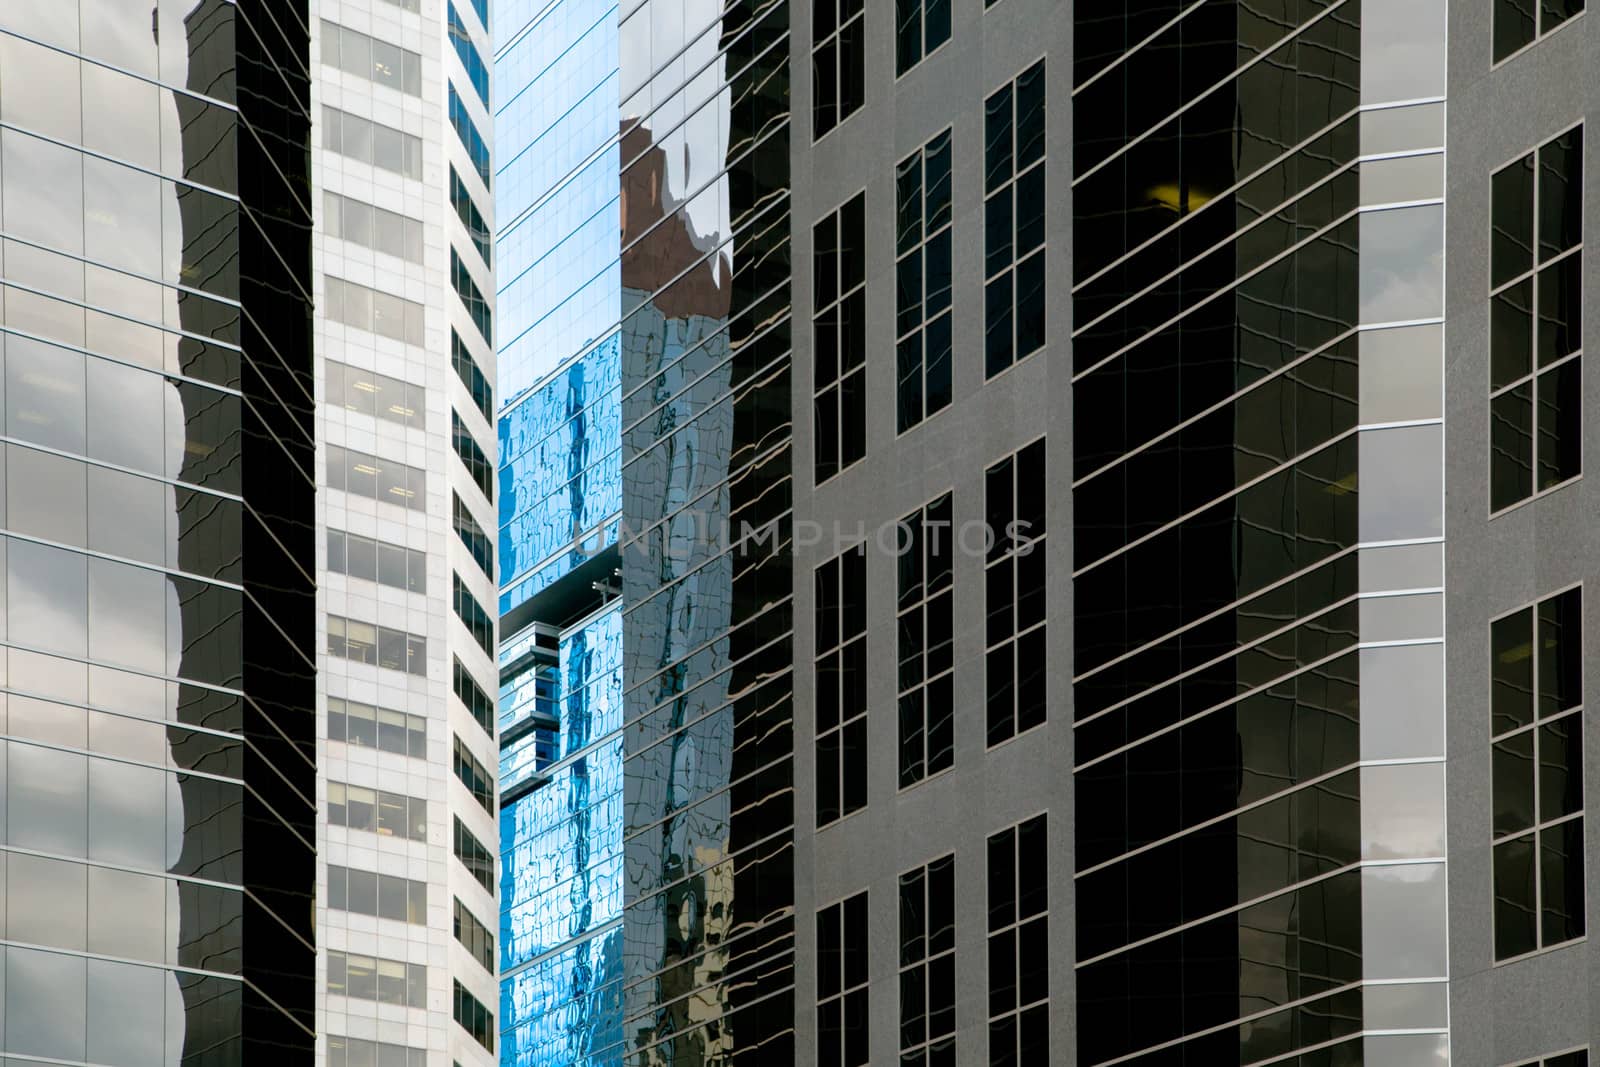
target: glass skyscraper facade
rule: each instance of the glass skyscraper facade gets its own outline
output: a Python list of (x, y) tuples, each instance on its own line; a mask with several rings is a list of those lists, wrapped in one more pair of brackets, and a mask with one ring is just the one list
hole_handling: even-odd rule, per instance
[(494, 5), (495, 252), (498, 272), (501, 831), (500, 1020), (503, 1062), (518, 1064), (768, 1064), (792, 1059), (794, 946), (789, 511), (789, 6), (785, 3), (507, 2)]
[(67, 0), (0, 8), (0, 267), (5, 403), (3, 802), (4, 987), (0, 1014), (6, 1063), (311, 1063), (314, 1031), (315, 647), (308, 41), (304, 3)]

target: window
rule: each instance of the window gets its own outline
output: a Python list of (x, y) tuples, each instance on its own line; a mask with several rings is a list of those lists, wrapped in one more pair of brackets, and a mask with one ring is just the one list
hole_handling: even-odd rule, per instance
[(462, 823), (459, 817), (454, 817), (454, 853), (476, 880), (487, 891), (492, 894), (494, 890), (494, 857)]
[(866, 560), (864, 543), (817, 568), (815, 575), (815, 643), (817, 822), (819, 829), (867, 805), (867, 741), (866, 702), (867, 652), (865, 608)]
[(950, 0), (896, 0), (896, 76), (905, 73), (949, 39), (951, 30)]
[(1045, 63), (1041, 60), (988, 98), (985, 105), (985, 377), (994, 376), (1043, 346), (1045, 339), (1045, 259), (1044, 250), (1046, 90)]
[(456, 494), (452, 491), (453, 515), (453, 524), (458, 536), (470, 551), (475, 561), (490, 580), (494, 581), (494, 568), (493, 545), (468, 509)]
[(909, 542), (902, 537), (897, 556), (898, 570), (897, 632), (898, 636), (899, 786), (907, 787), (953, 766), (953, 620), (952, 564), (954, 536), (952, 495), (948, 493), (901, 520), (900, 530), (910, 532)]
[(418, 180), (422, 177), (422, 139), (362, 117), (324, 105), (322, 115), (322, 146), (326, 149), (364, 163)]
[(423, 305), (387, 293), (330, 276), (325, 276), (323, 313), (326, 319), (405, 343), (420, 346), (425, 344), (425, 310)]
[(353, 954), (329, 949), (328, 953), (327, 988), (330, 994), (417, 1008), (426, 1008), (426, 965)]
[(342, 71), (413, 96), (421, 97), (422, 71), (420, 54), (323, 19), (321, 23), (321, 62)]
[(448, 6), (448, 32), (455, 50), (473, 86), (485, 108), (489, 109), (489, 78), (486, 66), (459, 16), (454, 3), (450, 2)]
[(426, 593), (426, 553), (398, 545), (330, 528), (327, 532), (328, 570), (417, 593)]
[(448, 88), (449, 116), (455, 129), (485, 187), (489, 187), (491, 178), (489, 153), (487, 147), (455, 89), (451, 84)]
[(491, 314), (486, 301), (453, 246), (451, 252), (451, 269), (454, 288), (475, 325), (486, 342), (492, 346), (492, 329)]
[(331, 781), (328, 785), (328, 818), (331, 825), (424, 842), (427, 837), (427, 805), (424, 799), (386, 791)]
[(457, 575), (452, 572), (453, 588), (453, 607), (458, 617), (472, 635), (476, 642), (491, 659), (494, 657), (494, 623)]
[(492, 389), (471, 353), (456, 331), (452, 327), (452, 364), (459, 378), (470, 394), (475, 405), (486, 420), (493, 425)]
[(862, 192), (814, 226), (813, 271), (815, 479), (818, 485), (862, 458), (866, 447), (866, 390), (865, 357), (866, 333), (865, 248), (865, 196)]
[(472, 677), (469, 670), (458, 659), (454, 659), (453, 689), (456, 695), (472, 714), (474, 718), (490, 737), (494, 738), (495, 726), (494, 718), (495, 712), (494, 703)]
[(481, 23), (487, 31), (489, 25), (488, 0), (471, 0), (473, 7), (477, 14)]
[(456, 412), (452, 409), (452, 440), (456, 452), (484, 496), (492, 503), (494, 498), (494, 470), (481, 448)]
[(986, 561), (986, 744), (993, 746), (1042, 723), (1046, 720), (1045, 632), (1046, 596), (1045, 493), (1045, 441), (1041, 438), (985, 471), (987, 532), (991, 542)]
[(819, 139), (858, 110), (864, 104), (864, 0), (816, 0), (813, 6), (813, 46), (812, 57), (813, 79), (813, 121), (814, 139)]
[(329, 864), (329, 908), (416, 924), (425, 924), (427, 920), (427, 883)]
[(427, 1052), (423, 1049), (336, 1035), (328, 1035), (328, 1067), (427, 1067)]
[(897, 432), (904, 432), (952, 403), (952, 287), (951, 132), (946, 130), (898, 165), (896, 173), (897, 202), (896, 287), (897, 383)]
[(483, 967), (492, 974), (495, 970), (494, 953), (494, 938), (490, 931), (471, 914), (470, 910), (458, 899), (454, 899), (454, 936)]
[(1496, 960), (1503, 960), (1581, 937), (1585, 932), (1583, 838), (1582, 593), (1576, 587), (1494, 621), (1491, 626), (1492, 685), (1494, 942)]
[(331, 696), (327, 698), (329, 740), (367, 747), (415, 758), (427, 758), (426, 743), (426, 718)]
[(329, 614), (327, 618), (327, 655), (417, 675), (426, 675), (426, 638), (395, 629)]
[(426, 506), (425, 471), (364, 453), (334, 445), (328, 445), (328, 484), (330, 488), (415, 510), (424, 510)]
[(489, 230), (467, 188), (452, 165), (450, 169), (450, 185), (451, 199), (460, 220), (468, 233), (486, 265), (491, 262), (491, 240)]
[(325, 399), (328, 405), (417, 428), (424, 428), (425, 396), (422, 386), (325, 358), (326, 390)]
[(492, 1053), (494, 1049), (494, 1019), (492, 1013), (457, 981), (453, 979), (454, 995), (453, 1012), (455, 1021), (486, 1049)]
[(340, 239), (415, 263), (423, 262), (423, 224), (418, 220), (331, 192), (324, 191), (324, 225), (328, 236)]
[(1493, 60), (1499, 62), (1553, 30), (1584, 10), (1584, 0), (1494, 0), (1493, 41)]
[(1562, 484), (1580, 474), (1581, 398), (1580, 360), (1582, 220), (1582, 128), (1578, 126), (1493, 174), (1491, 191), (1490, 460), (1490, 508), (1495, 512)]
[(858, 1067), (867, 1063), (869, 1054), (867, 892), (863, 891), (847, 899), (820, 910), (817, 915), (818, 1031), (818, 1067)]
[(1588, 1067), (1588, 1057), (1587, 1050), (1578, 1050), (1559, 1055), (1546, 1057), (1541, 1060), (1534, 1060), (1516, 1066), (1518, 1067)]
[(1040, 815), (988, 838), (989, 1019), (990, 1065), (1049, 1063), (1047, 887), (1046, 816)]
[(454, 736), (453, 767), (456, 776), (485, 811), (494, 814), (494, 780), (486, 768), (478, 761), (459, 737)]
[(901, 1067), (955, 1067), (955, 892), (954, 883), (955, 857), (952, 853), (900, 876), (900, 969)]

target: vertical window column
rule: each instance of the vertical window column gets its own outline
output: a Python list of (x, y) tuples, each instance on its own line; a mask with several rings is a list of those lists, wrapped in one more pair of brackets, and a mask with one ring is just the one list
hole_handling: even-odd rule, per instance
[(1044, 255), (1046, 91), (1045, 63), (1042, 59), (985, 100), (985, 377), (994, 376), (1042, 347), (1045, 341), (1045, 262)]
[(867, 805), (867, 707), (866, 696), (867, 652), (865, 598), (866, 592), (866, 560), (864, 543), (823, 564), (815, 571), (816, 819), (819, 829)]
[(864, 457), (866, 445), (866, 410), (865, 337), (866, 311), (865, 266), (865, 196), (863, 191), (815, 225), (813, 237), (813, 325), (815, 480), (818, 485)]
[(1581, 589), (1571, 589), (1494, 621), (1491, 626), (1494, 937), (1496, 960), (1504, 960), (1575, 939), (1585, 934)]
[(1045, 439), (1041, 438), (985, 471), (986, 517), (991, 544), (986, 563), (986, 744), (994, 746), (1046, 721), (1046, 572), (1045, 516), (1046, 494)]
[(1570, 130), (1494, 174), (1491, 180), (1490, 511), (1498, 511), (1563, 484), (1581, 473), (1581, 385), (1582, 127)]
[(901, 1067), (955, 1067), (955, 857), (952, 853), (900, 876), (900, 979)]
[(988, 838), (989, 1062), (992, 1067), (1025, 1067), (1049, 1062), (1048, 947), (1048, 878), (1046, 816), (1042, 814)]
[(863, 891), (817, 912), (817, 1042), (819, 1067), (861, 1067), (869, 1062), (868, 985), (868, 893)]
[(864, 104), (865, 31), (864, 0), (815, 0), (813, 5), (812, 94), (814, 140), (819, 139), (858, 110)]
[(952, 496), (948, 493), (901, 520), (902, 539), (909, 530), (910, 542), (899, 544), (897, 623), (899, 654), (899, 786), (904, 789), (953, 766), (953, 546), (955, 537)]
[(897, 202), (896, 325), (897, 347), (897, 431), (902, 433), (949, 405), (952, 399), (952, 341), (953, 319), (951, 292), (953, 241), (951, 198), (951, 132), (946, 130), (898, 165), (896, 175)]

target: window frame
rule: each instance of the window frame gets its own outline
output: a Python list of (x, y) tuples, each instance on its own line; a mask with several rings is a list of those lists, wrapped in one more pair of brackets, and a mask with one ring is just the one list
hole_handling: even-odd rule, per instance
[[(823, 486), (865, 460), (867, 453), (868, 421), (867, 416), (867, 287), (866, 192), (864, 188), (842, 200), (812, 226), (812, 307), (811, 311), (813, 486)], [(859, 255), (862, 266), (861, 276), (845, 291), (843, 273), (846, 212), (860, 202), (861, 225)], [(845, 461), (845, 401), (847, 381), (853, 382), (860, 395), (860, 455)], [(822, 303), (816, 280), (819, 272), (818, 234), (825, 226), (833, 229), (834, 285), (827, 301)], [(822, 432), (819, 424), (825, 396), (832, 392), (834, 463), (831, 473), (823, 476), (818, 455)], [(819, 338), (825, 330), (836, 330), (834, 375), (819, 385)], [(844, 366), (846, 331), (853, 326), (859, 330), (861, 345), (858, 362), (848, 367)], [(846, 323), (844, 312), (849, 301), (860, 316), (857, 322)], [(830, 313), (835, 319), (830, 324), (822, 321)]]
[[(951, 126), (936, 134), (895, 165), (895, 382), (896, 440), (953, 407), (955, 383), (954, 306), (954, 130)], [(928, 399), (928, 337), (930, 328), (943, 318), (949, 318), (950, 350), (948, 354), (949, 396), (940, 406), (930, 409)], [(902, 205), (900, 199), (900, 174), (914, 159), (919, 169), (918, 195), (921, 201), (920, 235), (913, 247), (901, 253), (898, 226)], [(949, 163), (949, 190), (945, 221), (932, 233), (929, 228), (927, 168), (932, 146), (942, 140)], [(942, 309), (929, 316), (929, 251), (933, 242), (947, 234), (950, 259), (946, 269), (950, 284)], [(905, 312), (900, 303), (902, 296), (899, 276), (902, 264), (913, 258), (919, 258), (922, 289), (918, 299), (919, 321), (915, 327), (902, 332), (900, 321)], [(909, 422), (903, 405), (903, 385), (905, 369), (901, 361), (901, 349), (915, 337), (922, 351), (918, 367), (918, 394), (920, 414)]]
[[(811, 143), (816, 144), (866, 106), (865, 0), (815, 0), (812, 19), (812, 38), (809, 50), (811, 73)], [(844, 64), (839, 61), (846, 51), (845, 30), (850, 30), (861, 46), (858, 68), (861, 79), (861, 99), (847, 112), (843, 110)], [(821, 82), (817, 65), (818, 55), (831, 47), (833, 51), (831, 121), (824, 129), (818, 102)], [(816, 12), (824, 3), (832, 9), (831, 28), (819, 41), (816, 34), (818, 26)], [(844, 5), (856, 6), (856, 11), (843, 18), (839, 16)]]
[[(816, 754), (815, 827), (818, 832), (868, 808), (870, 800), (870, 774), (868, 770), (869, 701), (866, 696), (866, 676), (868, 672), (867, 573), (867, 542), (863, 541), (816, 566), (813, 571), (813, 704), (814, 750)], [(845, 595), (850, 576), (846, 572), (846, 559), (852, 556), (860, 560), (860, 629), (845, 633), (848, 617)], [(851, 765), (847, 734), (859, 741), (860, 803), (847, 809), (849, 769)], [(820, 724), (824, 678), (837, 687), (834, 723), (823, 729)], [(834, 793), (829, 799), (837, 808), (823, 809), (823, 768), (826, 760), (837, 773), (832, 782)], [(844, 702), (852, 678), (860, 689), (861, 707), (851, 713)], [(834, 643), (822, 648), (823, 612), (830, 609), (833, 615), (830, 626), (836, 634)], [(850, 654), (859, 648), (860, 675), (845, 669)], [(831, 609), (825, 608), (822, 592), (825, 583), (833, 583)], [(830, 660), (836, 661), (835, 674), (825, 675), (824, 664)], [(825, 754), (824, 742), (836, 745)], [(834, 814), (825, 818), (825, 810)]]
[[(995, 1023), (1011, 1019), (1019, 1023), (1024, 1015), (1043, 1007), (1046, 1018), (1045, 1038), (1048, 1046), (1048, 1020), (1052, 994), (1049, 988), (1050, 864), (1048, 809), (1024, 817), (986, 835), (984, 856), (985, 902), (984, 938), (986, 953), (986, 998), (984, 1018), (989, 1031), (991, 1063), (995, 1062), (993, 1045)], [(1022, 856), (1019, 843), (1022, 827), (1039, 823), (1044, 850), (1043, 901), (1040, 910), (1022, 914)], [(1024, 1002), (1021, 979), (1023, 932), (1042, 922), (1045, 935), (1036, 942), (1045, 945), (1045, 996)], [(996, 839), (1010, 834), (1012, 912), (1009, 921), (996, 924), (991, 873), (992, 853)], [(999, 938), (1011, 939), (1014, 965), (1012, 1006), (997, 1014), (992, 1013), (994, 991), (988, 978), (994, 974), (994, 946)], [(1021, 1026), (1013, 1027), (1014, 1041), (1021, 1042)], [(1020, 1046), (1013, 1062), (1021, 1063)]]
[[(1489, 281), (1485, 305), (1486, 369), (1485, 439), (1488, 443), (1486, 491), (1486, 513), (1491, 520), (1582, 480), (1583, 417), (1577, 419), (1579, 437), (1573, 446), (1579, 460), (1577, 472), (1544, 488), (1538, 488), (1540, 383), (1549, 376), (1555, 388), (1554, 373), (1570, 364), (1577, 367), (1576, 400), (1581, 406), (1583, 391), (1583, 361), (1582, 326), (1585, 301), (1582, 218), (1587, 176), (1583, 161), (1584, 132), (1580, 132), (1578, 149), (1579, 169), (1576, 196), (1580, 233), (1574, 245), (1546, 258), (1540, 258), (1540, 156), (1543, 150), (1575, 131), (1584, 131), (1585, 122), (1580, 118), (1490, 170), (1486, 236), (1490, 250)], [(1494, 181), (1498, 176), (1532, 158), (1530, 266), (1498, 284), (1494, 283), (1493, 256), (1495, 229)], [(1494, 500), (1495, 430), (1495, 401), (1525, 387), (1529, 390), (1530, 493), (1497, 508)], [(1538, 348), (1540, 275), (1571, 258), (1577, 259), (1579, 283), (1578, 304), (1578, 342), (1574, 350), (1540, 366)], [(1496, 301), (1526, 283), (1529, 288), (1529, 370), (1498, 388), (1494, 383), (1495, 336), (1494, 323)]]
[[(900, 520), (902, 528), (915, 520), (926, 530), (930, 509), (943, 503), (948, 507), (949, 521), (944, 542), (948, 556), (948, 573), (945, 586), (929, 595), (928, 557), (922, 561), (920, 583), (922, 592), (914, 605), (904, 606), (905, 592), (900, 583), (902, 576), (897, 565), (896, 584), (896, 616), (897, 772), (898, 792), (904, 793), (953, 770), (955, 765), (954, 696), (955, 657), (954, 644), (956, 531), (954, 489), (951, 485)], [(930, 771), (929, 734), (929, 712), (930, 688), (947, 678), (950, 691), (950, 744), (946, 759), (938, 769)], [(929, 642), (928, 613), (937, 599), (948, 601), (950, 616), (950, 641), (949, 664), (930, 675), (926, 665)], [(922, 648), (919, 654), (923, 661), (920, 682), (903, 689), (898, 672), (906, 657), (902, 643), (905, 617), (917, 610), (922, 611)], [(921, 775), (907, 781), (908, 771), (904, 761), (907, 744), (905, 700), (914, 694), (921, 697), (920, 733), (922, 740)]]
[[(816, 908), (813, 928), (816, 939), (815, 958), (817, 973), (814, 1007), (819, 1067), (832, 1063), (847, 1067), (864, 1067), (870, 1061), (871, 1002), (870, 991), (872, 975), (868, 932), (872, 926), (869, 889), (864, 887)], [(838, 967), (837, 989), (825, 996), (823, 992), (823, 961), (827, 955), (823, 945), (823, 916), (836, 911), (839, 940), (837, 948)], [(858, 1061), (848, 1060), (849, 1029), (846, 1023), (846, 1005), (853, 1000), (863, 1005), (860, 1014), (864, 1032), (861, 1039), (866, 1055)], [(835, 1058), (826, 1058), (822, 1049), (824, 1028), (823, 1013), (826, 1007), (835, 1003), (839, 1005), (839, 1047)], [(857, 932), (862, 936), (853, 938), (847, 927), (851, 909), (859, 901), (860, 914), (856, 917), (867, 928)], [(851, 967), (850, 955), (859, 950), (862, 981), (850, 985), (847, 980)]]
[[(1548, 715), (1539, 714), (1539, 608), (1575, 590), (1579, 593), (1578, 609), (1580, 625), (1577, 654), (1581, 665), (1583, 653), (1585, 585), (1581, 581), (1562, 586), (1489, 619), (1485, 639), (1485, 662), (1489, 664), (1490, 841), (1490, 923), (1492, 964), (1497, 967), (1585, 942), (1589, 931), (1587, 919), (1589, 868), (1586, 855), (1582, 855), (1582, 888), (1578, 896), (1583, 905), (1582, 932), (1569, 939), (1545, 943), (1543, 925), (1542, 833), (1572, 823), (1584, 823), (1587, 813), (1587, 794), (1583, 783), (1587, 763), (1582, 750), (1582, 732), (1587, 731), (1585, 694), (1580, 692), (1577, 704)], [(1534, 949), (1501, 958), (1496, 955), (1499, 929), (1494, 853), (1497, 847), (1531, 835), (1533, 839), (1533, 861)], [(1493, 719), (1494, 667), (1494, 626), (1524, 612), (1531, 613), (1531, 675), (1534, 687), (1530, 694), (1530, 722), (1497, 732)], [(1581, 725), (1577, 759), (1581, 765), (1577, 781), (1582, 797), (1577, 810), (1548, 820), (1541, 819), (1538, 809), (1540, 797), (1539, 735), (1546, 724), (1576, 718)], [(1532, 736), (1531, 776), (1534, 811), (1530, 826), (1502, 833), (1494, 828), (1496, 800), (1493, 767), (1495, 750), (1508, 739), (1519, 736)]]
[(1499, 58), (1495, 58), (1496, 47), (1494, 26), (1496, 10), (1500, 0), (1488, 0), (1489, 10), (1489, 48), (1490, 70), (1493, 71), (1519, 57), (1553, 35), (1580, 19), (1588, 10), (1586, 1), (1583, 9), (1567, 17), (1550, 29), (1541, 29), (1543, 19), (1543, 5), (1539, 0), (1535, 0), (1535, 32), (1531, 39)]
[[(1023, 264), (1039, 258), (1041, 293), (1049, 292), (1048, 145), (1050, 108), (1048, 98), (1050, 80), (1046, 54), (1038, 55), (1004, 82), (983, 95), (983, 136), (980, 165), (984, 175), (981, 212), (983, 269), (982, 298), (984, 311), (982, 356), (985, 382), (992, 381), (1048, 347), (1049, 334), (1048, 300), (1042, 298), (1039, 344), (1025, 353), (1020, 352), (1017, 276)], [(1018, 87), (1023, 79), (1036, 71), (1043, 80), (1041, 144), (1040, 156), (1019, 170), (1017, 165)], [(1010, 92), (1010, 175), (994, 189), (988, 187), (988, 118), (991, 101), (1004, 92)], [(1011, 291), (1008, 313), (1010, 324), (1010, 357), (1006, 365), (991, 371), (989, 354), (990, 316), (990, 286), (1009, 276)], [(1018, 240), (1022, 224), (1018, 206), (1018, 187), (1036, 170), (1041, 171), (1040, 182), (1044, 186), (1039, 215), (1040, 241), (1025, 253), (1018, 253)], [(989, 204), (1005, 195), (1011, 199), (1008, 265), (991, 274), (988, 269), (989, 247)]]
[[(922, 864), (900, 874), (897, 881), (899, 911), (898, 934), (899, 961), (898, 974), (900, 1041), (900, 1055), (902, 1062), (910, 1055), (932, 1056), (936, 1046), (947, 1046), (953, 1059), (958, 1040), (954, 1006), (959, 998), (959, 983), (955, 978), (958, 934), (958, 913), (957, 860), (955, 851), (930, 858)], [(930, 951), (933, 934), (930, 928), (933, 912), (933, 873), (935, 865), (949, 864), (950, 891), (950, 916), (949, 945), (936, 951)], [(935, 1035), (930, 1033), (932, 1022), (928, 992), (932, 985), (934, 965), (946, 959), (950, 961), (951, 992), (949, 1029)], [(921, 907), (922, 929), (917, 936), (922, 944), (922, 955), (908, 963), (908, 942), (906, 934), (906, 898), (908, 878), (920, 878), (922, 893)], [(922, 984), (922, 1039), (906, 1044), (907, 1025), (905, 989), (910, 975), (920, 971)]]
[[(1020, 630), (1016, 625), (1017, 604), (1020, 600), (1016, 561), (1037, 552), (1045, 553), (1039, 564), (1045, 569), (1042, 577), (1047, 590), (1049, 577), (1048, 548), (1049, 525), (1047, 520), (1044, 535), (1026, 537), (1024, 543), (1029, 546), (1028, 552), (1019, 554), (1014, 548), (992, 558), (985, 558), (983, 565), (985, 630), (983, 636), (983, 651), (985, 750), (992, 751), (1049, 724), (1049, 675), (1045, 673), (1043, 698), (1044, 718), (1024, 728), (1018, 728), (1017, 680), (1020, 676), (1016, 649), (1024, 637), (1041, 631), (1046, 635), (1042, 640), (1048, 642), (1049, 624), (1048, 596), (1046, 591), (1040, 619)], [(997, 740), (991, 739), (992, 727), (990, 720), (990, 663), (992, 655), (1009, 646), (1012, 651), (1012, 702), (1009, 734)], [(1009, 521), (1018, 521), (1017, 489), (1018, 461), (1023, 452), (1035, 445), (1041, 445), (1044, 466), (1043, 475), (1046, 495), (1042, 502), (1042, 512), (1048, 520), (1049, 459), (1047, 435), (1040, 434), (984, 465), (984, 489), (983, 514), (987, 520), (991, 512), (989, 496), (990, 473), (1003, 464), (1011, 462), (1011, 506)], [(1009, 636), (991, 644), (987, 630), (988, 617), (992, 610), (989, 603), (989, 573), (1004, 564), (1010, 564), (1012, 573), (1011, 627)], [(995, 531), (995, 544), (999, 543), (999, 533)]]
[[(896, 83), (948, 45), (953, 36), (954, 10), (954, 0), (897, 0), (894, 11)], [(919, 27), (917, 57), (903, 66), (899, 47), (902, 11), (907, 8), (915, 8)], [(928, 44), (928, 8), (934, 4), (941, 4), (945, 7), (946, 35), (930, 48)]]

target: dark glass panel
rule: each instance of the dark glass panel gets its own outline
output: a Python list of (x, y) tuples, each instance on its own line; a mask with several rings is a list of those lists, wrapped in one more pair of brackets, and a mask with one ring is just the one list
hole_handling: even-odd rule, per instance
[(1540, 726), (1538, 730), (1538, 762), (1539, 820), (1546, 822), (1577, 812), (1583, 807), (1582, 714), (1574, 714)]
[(1536, 18), (1536, 0), (1495, 0), (1493, 32), (1493, 56), (1495, 61), (1501, 60), (1533, 41), (1537, 33)]
[(1538, 609), (1538, 714), (1543, 718), (1582, 703), (1582, 590), (1574, 588), (1540, 602)]
[(1581, 125), (1538, 149), (1539, 257), (1541, 263), (1578, 243), (1582, 238), (1582, 158), (1583, 138)]
[(1535, 900), (1534, 837), (1530, 834), (1495, 846), (1493, 859), (1495, 904), (1494, 913), (1495, 959), (1502, 960), (1529, 952), (1538, 947), (1535, 924), (1536, 908)]
[(1530, 269), (1532, 265), (1534, 155), (1530, 155), (1496, 172), (1491, 180), (1492, 229), (1491, 234), (1491, 287), (1497, 287)]
[(1531, 722), (1533, 717), (1533, 610), (1525, 609), (1491, 623), (1492, 690), (1491, 695), (1492, 732), (1496, 735)]
[(1546, 946), (1562, 943), (1583, 936), (1586, 928), (1583, 868), (1584, 859), (1583, 818), (1576, 818), (1539, 832), (1540, 852), (1541, 914), (1540, 930), (1541, 943)]
[[(1532, 366), (1533, 331), (1532, 316), (1532, 298), (1533, 284), (1530, 278), (1494, 296), (1491, 301), (1491, 389), (1498, 389), (1528, 374)], [(1553, 348), (1558, 337), (1553, 328), (1549, 338)]]
[(1581, 470), (1581, 361), (1574, 359), (1539, 375), (1536, 388), (1537, 404), (1538, 458), (1537, 489), (1548, 489), (1577, 476)]
[(1492, 511), (1503, 509), (1530, 496), (1533, 490), (1532, 385), (1530, 381), (1492, 399), (1490, 415), (1491, 423), (1490, 507)]
[(1534, 822), (1534, 736), (1532, 732), (1524, 732), (1495, 743), (1493, 751), (1494, 834), (1499, 835), (1528, 829)]
[(1575, 253), (1540, 271), (1537, 284), (1538, 302), (1538, 323), (1536, 341), (1538, 363), (1541, 367), (1581, 348), (1581, 318), (1582, 298), (1581, 253)]

